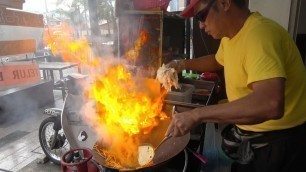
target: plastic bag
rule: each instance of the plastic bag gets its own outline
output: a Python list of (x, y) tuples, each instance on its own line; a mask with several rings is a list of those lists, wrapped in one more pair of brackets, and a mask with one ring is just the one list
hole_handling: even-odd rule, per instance
[(204, 149), (202, 154), (207, 158), (208, 162), (207, 164), (202, 165), (202, 169), (206, 172), (230, 172), (231, 170), (231, 165), (233, 161), (224, 154), (221, 148), (222, 139), (221, 134), (221, 132), (226, 125), (220, 124), (218, 124), (218, 128), (215, 127), (215, 124), (211, 123), (207, 123), (206, 126), (204, 141)]

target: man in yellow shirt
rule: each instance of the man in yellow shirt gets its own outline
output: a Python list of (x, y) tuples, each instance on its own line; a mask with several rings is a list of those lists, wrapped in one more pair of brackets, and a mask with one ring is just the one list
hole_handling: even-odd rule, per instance
[(297, 47), (287, 31), (275, 22), (262, 16), (257, 12), (251, 13), (245, 4), (244, 0), (191, 0), (190, 4), (181, 14), (184, 18), (194, 17), (199, 20), (200, 28), (216, 39), (222, 39), (217, 54), (189, 60), (172, 61), (166, 66), (175, 68), (179, 72), (185, 69), (203, 72), (215, 71), (224, 68), (227, 95), (229, 103), (208, 106), (177, 114), (173, 117), (173, 136), (180, 136), (186, 134), (190, 129), (203, 122), (224, 123), (235, 124), (234, 128), (228, 129), (224, 135), (238, 134), (238, 142), (249, 143), (244, 145), (252, 150), (249, 155), (249, 149), (244, 150), (243, 155), (231, 152), (224, 146), (225, 151), (229, 156), (241, 160), (232, 167), (232, 171), (265, 171), (269, 172), (290, 171), (306, 171), (306, 71)]

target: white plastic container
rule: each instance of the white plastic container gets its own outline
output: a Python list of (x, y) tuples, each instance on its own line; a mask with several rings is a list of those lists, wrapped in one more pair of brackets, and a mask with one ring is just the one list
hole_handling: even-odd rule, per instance
[(191, 103), (192, 98), (192, 94), (195, 88), (193, 85), (189, 84), (179, 84), (181, 85), (181, 89), (177, 89), (177, 90), (172, 89), (172, 91), (167, 93), (166, 97), (166, 101), (167, 100), (182, 102), (186, 102)]

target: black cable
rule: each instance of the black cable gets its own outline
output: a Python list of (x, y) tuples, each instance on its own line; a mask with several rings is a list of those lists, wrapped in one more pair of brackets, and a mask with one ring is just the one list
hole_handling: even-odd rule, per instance
[(199, 30), (201, 37), (201, 38), (204, 44), (207, 54), (208, 56), (210, 54), (209, 50), (203, 36), (202, 30), (201, 29)]

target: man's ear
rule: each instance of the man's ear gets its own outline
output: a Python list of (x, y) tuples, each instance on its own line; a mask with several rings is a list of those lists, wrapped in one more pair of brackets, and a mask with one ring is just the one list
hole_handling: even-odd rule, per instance
[(232, 0), (218, 0), (220, 1), (220, 5), (222, 6), (220, 6), (223, 11), (228, 11), (229, 10), (232, 3)]

